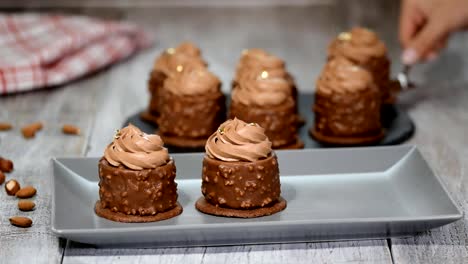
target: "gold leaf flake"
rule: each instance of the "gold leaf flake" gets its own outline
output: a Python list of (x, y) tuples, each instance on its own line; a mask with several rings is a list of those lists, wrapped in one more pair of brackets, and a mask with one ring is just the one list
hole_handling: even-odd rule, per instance
[(114, 139), (116, 139), (120, 138), (121, 134), (121, 131), (118, 129), (117, 129), (114, 136)]
[(347, 41), (351, 40), (352, 36), (351, 37), (351, 33), (347, 32), (343, 32), (338, 35), (338, 39), (342, 41)]

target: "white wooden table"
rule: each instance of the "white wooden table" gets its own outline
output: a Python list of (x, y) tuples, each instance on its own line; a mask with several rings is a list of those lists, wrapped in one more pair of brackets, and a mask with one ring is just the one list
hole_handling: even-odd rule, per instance
[[(233, 75), (235, 64), (242, 49), (249, 47), (262, 47), (287, 59), (288, 67), (295, 76), (302, 91), (312, 91), (318, 74), (324, 62), (326, 44), (339, 32), (357, 24), (368, 26), (378, 31), (388, 44), (394, 64), (394, 71), (399, 69), (398, 59), (397, 24), (398, 6), (390, 1), (383, 3), (368, 0), (363, 6), (344, 1), (337, 5), (325, 5), (310, 7), (264, 7), (251, 9), (233, 8), (196, 9), (192, 8), (141, 8), (121, 10), (97, 9), (82, 9), (78, 12), (96, 16), (132, 21), (144, 26), (156, 36), (157, 42), (153, 48), (111, 68), (65, 86), (48, 90), (0, 98), (0, 121), (9, 121), (15, 125), (15, 130), (0, 134), (0, 154), (15, 161), (15, 172), (7, 176), (37, 187), (36, 210), (26, 214), (33, 218), (34, 226), (28, 229), (13, 228), (8, 221), (9, 216), (18, 214), (15, 199), (0, 191), (0, 263), (263, 263), (468, 263), (468, 223), (466, 217), (460, 221), (411, 238), (337, 242), (218, 247), (150, 249), (114, 249), (96, 248), (56, 238), (50, 232), (51, 194), (51, 157), (68, 155), (81, 156), (101, 156), (104, 148), (124, 120), (146, 106), (148, 99), (146, 82), (154, 57), (163, 50), (183, 40), (191, 40), (200, 45), (211, 69), (222, 78), (225, 92)], [(468, 81), (464, 74), (468, 73), (468, 37), (459, 34), (450, 44), (448, 50), (438, 61), (417, 67), (412, 75), (421, 84), (419, 88), (402, 96), (401, 102), (415, 121), (418, 131), (408, 143), (417, 145), (431, 166), (441, 177), (455, 199), (466, 213), (468, 209)], [(46, 127), (32, 140), (23, 139), (19, 131), (20, 126), (35, 121), (43, 121)], [(65, 136), (59, 131), (63, 123), (77, 124), (83, 131), (80, 137)]]

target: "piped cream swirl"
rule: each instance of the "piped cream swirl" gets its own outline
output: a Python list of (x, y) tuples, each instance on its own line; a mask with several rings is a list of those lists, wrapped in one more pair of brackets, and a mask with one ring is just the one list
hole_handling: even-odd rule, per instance
[(220, 125), (219, 129), (208, 139), (205, 147), (206, 153), (208, 157), (224, 161), (255, 161), (269, 156), (272, 152), (271, 143), (265, 134), (264, 129), (257, 124), (252, 123), (248, 124), (241, 120), (234, 118), (233, 120), (229, 120)]
[(337, 57), (328, 61), (317, 82), (316, 87), (318, 92), (329, 94), (333, 92), (342, 93), (351, 92), (351, 93), (360, 91), (371, 88), (374, 88), (374, 82), (371, 73), (367, 70), (342, 57)]
[(181, 96), (186, 95), (198, 95), (217, 92), (219, 89), (221, 83), (219, 79), (205, 68), (194, 68), (190, 69), (183, 69), (178, 73), (171, 76), (165, 80), (163, 88), (167, 90), (173, 94)]
[(387, 51), (385, 44), (379, 39), (376, 33), (367, 29), (363, 28), (354, 28), (349, 32), (345, 32), (340, 34), (331, 44), (328, 51), (330, 57), (342, 56), (359, 63), (368, 63), (371, 59), (375, 58), (379, 58), (386, 57)]
[(272, 106), (278, 105), (286, 101), (291, 96), (292, 90), (292, 85), (287, 79), (274, 77), (273, 78), (267, 77), (263, 78), (261, 77), (256, 79), (245, 78), (241, 79), (232, 93), (232, 97), (233, 101), (239, 102), (245, 105)]
[(135, 170), (151, 169), (166, 164), (169, 159), (169, 155), (167, 149), (163, 147), (163, 142), (158, 135), (150, 134), (146, 134), (136, 127), (130, 124), (130, 125), (120, 130), (116, 135), (113, 142), (107, 146), (103, 157), (113, 166), (117, 167), (121, 164), (130, 169)]
[(189, 56), (195, 57), (199, 57), (201, 56), (201, 52), (199, 48), (194, 44), (191, 42), (186, 41), (181, 43), (175, 48), (169, 48), (166, 52), (170, 54), (172, 53), (175, 54), (185, 54)]
[(205, 68), (207, 63), (202, 59), (200, 50), (193, 44), (189, 42), (185, 42), (174, 48), (170, 48), (165, 51), (156, 61), (154, 66), (154, 70), (160, 71), (169, 76), (173, 75), (180, 71), (181, 67), (186, 68), (184, 69)]
[(249, 76), (254, 78), (260, 76), (263, 71), (269, 71), (271, 76), (281, 77), (286, 78), (288, 74), (285, 68), (285, 64), (283, 60), (261, 49), (250, 49), (243, 52), (238, 64), (236, 72), (235, 80), (238, 81), (241, 79)]

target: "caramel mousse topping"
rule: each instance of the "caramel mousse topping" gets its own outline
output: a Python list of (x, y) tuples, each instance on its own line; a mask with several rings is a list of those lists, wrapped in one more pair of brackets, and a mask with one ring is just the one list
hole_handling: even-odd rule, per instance
[(317, 82), (316, 86), (317, 92), (325, 94), (330, 94), (334, 92), (339, 93), (351, 93), (360, 91), (374, 87), (372, 76), (370, 72), (346, 59), (341, 57), (337, 57), (328, 61)]
[(205, 68), (206, 64), (201, 57), (201, 53), (199, 49), (193, 44), (189, 42), (185, 42), (174, 48), (170, 48), (165, 51), (155, 62), (154, 69), (162, 72), (168, 76), (172, 76), (171, 75), (181, 71), (182, 67), (186, 69), (191, 68)]
[(264, 70), (265, 71), (269, 72), (270, 76), (286, 78), (288, 74), (285, 68), (285, 64), (283, 60), (261, 49), (250, 49), (244, 51), (237, 67), (235, 80), (239, 81), (240, 80), (245, 77), (249, 77), (254, 79), (260, 76)]
[(242, 79), (232, 93), (232, 99), (245, 105), (272, 106), (278, 105), (284, 102), (291, 97), (292, 87), (291, 83), (283, 78), (269, 77), (268, 72), (264, 71), (260, 79)]
[(248, 124), (241, 120), (235, 118), (225, 122), (219, 127), (218, 131), (211, 135), (206, 144), (205, 149), (208, 157), (224, 161), (248, 161), (253, 162), (269, 156), (272, 152), (271, 143), (265, 134), (264, 129), (257, 124), (252, 123)]
[(338, 56), (343, 56), (351, 60), (361, 63), (365, 63), (369, 62), (373, 58), (381, 58), (386, 56), (387, 52), (385, 44), (378, 38), (377, 34), (367, 29), (363, 28), (354, 28), (349, 32), (345, 32), (341, 33), (335, 41), (330, 45), (329, 50), (329, 55), (333, 57)]
[(180, 45), (175, 48), (170, 48), (165, 52), (171, 55), (176, 54), (185, 54), (189, 56), (195, 57), (199, 57), (201, 56), (201, 52), (199, 48), (194, 44), (191, 42), (185, 41), (187, 42), (182, 42)]
[(205, 68), (194, 68), (190, 69), (180, 69), (180, 72), (172, 76), (165, 80), (164, 85), (164, 89), (168, 90), (173, 94), (180, 96), (189, 95), (200, 95), (209, 93), (213, 93), (218, 91), (221, 83), (219, 79)]
[(136, 127), (130, 124), (130, 125), (118, 131), (112, 143), (105, 149), (104, 157), (111, 165), (117, 167), (121, 165), (133, 170), (139, 170), (155, 168), (165, 164), (169, 161), (169, 155), (167, 149), (163, 147), (163, 142), (158, 135), (146, 134)]

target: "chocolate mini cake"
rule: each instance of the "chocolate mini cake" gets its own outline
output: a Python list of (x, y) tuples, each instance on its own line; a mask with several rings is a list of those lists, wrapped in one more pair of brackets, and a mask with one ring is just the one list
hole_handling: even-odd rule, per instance
[(120, 222), (150, 222), (168, 219), (176, 216), (182, 213), (182, 208), (178, 203), (177, 185), (174, 180), (176, 175), (176, 168), (173, 159), (169, 157), (167, 149), (163, 147), (163, 142), (159, 136), (145, 134), (133, 125), (129, 125), (118, 132), (114, 140), (106, 149), (103, 157), (99, 163), (99, 192), (100, 200), (96, 202), (95, 209), (96, 214), (107, 219)]
[(277, 158), (271, 148), (271, 144), (260, 125), (252, 123), (248, 124), (238, 119), (225, 121), (206, 143), (206, 155), (203, 161), (202, 182), (202, 190), (203, 196), (196, 203), (196, 207), (200, 212), (219, 216), (249, 218), (270, 215), (286, 209), (286, 202), (280, 195), (280, 179)]
[(350, 31), (341, 33), (330, 45), (328, 51), (329, 60), (338, 57), (343, 57), (364, 68), (370, 71), (377, 86), (381, 93), (382, 99), (384, 104), (393, 104), (396, 99), (396, 90), (390, 79), (390, 60), (388, 59), (386, 46), (378, 37), (374, 32), (364, 28), (354, 28)]
[(151, 96), (148, 111), (143, 114), (141, 117), (148, 121), (156, 124), (156, 120), (159, 115), (159, 92), (163, 85), (166, 78), (177, 73), (177, 69), (186, 68), (198, 68), (196, 67), (206, 68), (206, 63), (201, 57), (201, 52), (195, 45), (189, 42), (184, 42), (177, 47), (168, 49), (158, 57), (155, 63), (148, 82), (148, 87)]
[(315, 114), (315, 125), (310, 131), (311, 135), (318, 141), (329, 144), (338, 145), (353, 145), (370, 144), (380, 141), (384, 136), (384, 132), (381, 125), (380, 115), (381, 99), (380, 94), (373, 81), (371, 73), (363, 68), (342, 57), (336, 57), (327, 63), (317, 82), (315, 97), (315, 103), (313, 107)]
[(214, 75), (204, 68), (193, 68), (189, 69), (181, 68), (179, 73), (173, 75), (166, 79), (163, 87), (160, 91), (160, 99), (163, 103), (160, 104), (160, 115), (157, 120), (159, 127), (159, 133), (166, 144), (181, 148), (195, 148), (204, 146), (208, 138), (226, 118), (225, 102), (225, 98), (220, 89), (220, 80)]
[(278, 77), (271, 77), (267, 73), (256, 79), (250, 79), (246, 78), (240, 79), (232, 93), (232, 100), (229, 114), (230, 118), (238, 118), (248, 122), (257, 123), (265, 129), (265, 133), (272, 143), (273, 149), (295, 149), (304, 147), (297, 134), (298, 128), (298, 117), (296, 113), (296, 107), (291, 92), (291, 83), (285, 79)]

